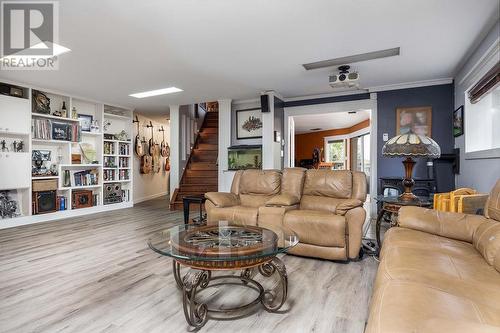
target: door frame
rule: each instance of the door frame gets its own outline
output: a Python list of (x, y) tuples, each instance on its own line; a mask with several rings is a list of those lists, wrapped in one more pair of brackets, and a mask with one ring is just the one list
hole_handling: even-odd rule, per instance
[(316, 104), (312, 101), (310, 105), (297, 106), (293, 107), (286, 107), (284, 111), (285, 137), (291, 138), (285, 142), (285, 167), (295, 167), (294, 154), (295, 156), (295, 140), (292, 140), (295, 136), (294, 116), (317, 114), (323, 114), (339, 112), (343, 112), (361, 110), (370, 110), (370, 125), (369, 130), (371, 134), (370, 141), (370, 160), (371, 164), (370, 185), (370, 191), (369, 195), (371, 199), (371, 205), (370, 210), (372, 219), (376, 216), (376, 205), (375, 198), (377, 194), (377, 158), (378, 154), (377, 147), (378, 135), (377, 128), (377, 93), (371, 93), (369, 99), (331, 103)]

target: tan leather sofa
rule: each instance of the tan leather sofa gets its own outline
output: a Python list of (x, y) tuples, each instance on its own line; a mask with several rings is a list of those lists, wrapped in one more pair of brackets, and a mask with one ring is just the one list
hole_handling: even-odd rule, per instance
[(366, 197), (366, 176), (360, 172), (321, 170), (308, 170), (300, 168), (289, 168), (282, 171), (272, 170), (246, 170), (235, 173), (230, 193), (210, 192), (205, 194), (208, 225), (222, 219), (237, 223), (257, 225), (271, 229), (284, 225), (299, 235), (299, 244), (289, 251), (294, 254), (333, 260), (357, 259), (361, 247), (362, 229), (366, 215), (363, 205)]
[(366, 333), (417, 332), (500, 332), (500, 179), (490, 194), (485, 209), (485, 216), (471, 215), (438, 211), (414, 207), (401, 208), (399, 216), (399, 227), (392, 228), (386, 233), (381, 253), (381, 259), (374, 287)]

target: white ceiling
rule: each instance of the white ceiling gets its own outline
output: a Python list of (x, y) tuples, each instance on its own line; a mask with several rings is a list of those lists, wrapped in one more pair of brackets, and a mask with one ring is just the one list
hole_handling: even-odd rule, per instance
[[(354, 1), (326, 0), (215, 0), (209, 1), (187, 0), (102, 0), (98, 1), (78, 0), (60, 0), (60, 44), (71, 49), (71, 53), (61, 56), (59, 71), (2, 71), (0, 76), (7, 79), (34, 84), (105, 102), (136, 108), (145, 112), (166, 112), (169, 104), (185, 104), (222, 98), (243, 99), (256, 98), (261, 91), (272, 89), (288, 97), (327, 93), (331, 91), (328, 82), (329, 69), (306, 71), (300, 64), (401, 46), (401, 56), (354, 64), (353, 68), (361, 73), (361, 86), (368, 87), (452, 77), (464, 56), (499, 16), (499, 0), (358, 0)], [(182, 88), (184, 92), (138, 100), (127, 96), (132, 93), (171, 86)]]
[(295, 133), (300, 134), (312, 132), (311, 129), (317, 128), (321, 128), (321, 130), (348, 128), (365, 120), (370, 118), (370, 111), (366, 110), (358, 111), (354, 114), (350, 114), (347, 112), (337, 112), (325, 114), (317, 114), (294, 116)]

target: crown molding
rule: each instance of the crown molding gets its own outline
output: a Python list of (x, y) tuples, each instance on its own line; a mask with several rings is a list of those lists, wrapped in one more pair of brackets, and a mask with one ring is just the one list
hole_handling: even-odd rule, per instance
[(439, 78), (441, 79), (426, 80), (411, 82), (402, 83), (387, 85), (377, 86), (368, 88), (369, 92), (377, 92), (393, 90), (413, 88), (429, 86), (448, 84), (453, 83), (453, 78)]

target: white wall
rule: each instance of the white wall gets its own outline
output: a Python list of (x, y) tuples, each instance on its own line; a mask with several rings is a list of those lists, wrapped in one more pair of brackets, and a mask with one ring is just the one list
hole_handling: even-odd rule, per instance
[[(134, 165), (133, 181), (134, 199), (134, 203), (136, 203), (163, 196), (168, 196), (169, 186), (169, 172), (166, 172), (162, 162), (162, 167), (159, 173), (140, 174), (141, 159), (134, 153), (133, 161)], [(138, 113), (134, 113), (134, 118), (137, 114), (140, 124), (140, 138), (145, 137), (147, 141), (151, 136), (151, 129), (144, 127), (151, 121), (154, 127), (154, 136), (157, 143), (161, 143), (163, 136), (158, 130), (162, 125), (165, 130), (165, 141), (171, 143), (169, 142), (170, 134), (170, 127), (168, 121), (162, 122), (157, 122)], [(137, 132), (137, 124), (134, 124), (134, 139)], [(163, 163), (165, 158), (161, 157)]]
[[(475, 51), (465, 63), (464, 67), (461, 69), (455, 79), (455, 109), (465, 104), (465, 91), (471, 87), (489, 68), (494, 63), (498, 62), (499, 52), (499, 42), (500, 20), (491, 30)], [(500, 158), (490, 158), (466, 159), (465, 154), (465, 138), (467, 131), (465, 134), (455, 139), (455, 147), (460, 149), (460, 174), (456, 176), (456, 187), (472, 187), (483, 193), (488, 193), (496, 181), (500, 176)], [(469, 117), (465, 116), (463, 120), (467, 123)], [(500, 135), (498, 131), (494, 135)]]

